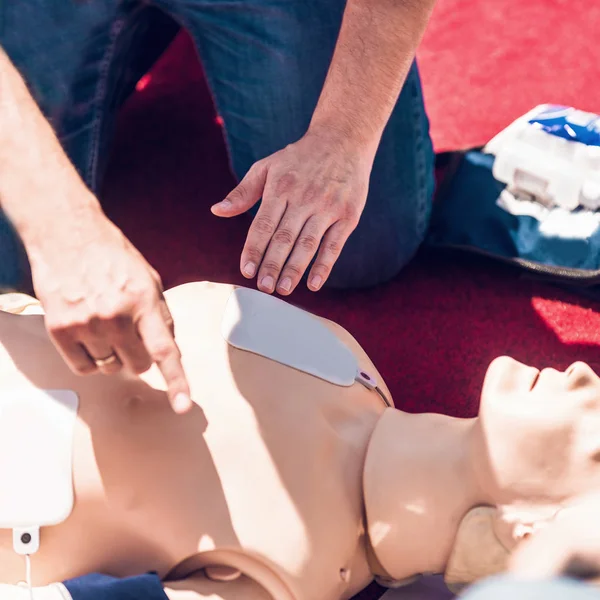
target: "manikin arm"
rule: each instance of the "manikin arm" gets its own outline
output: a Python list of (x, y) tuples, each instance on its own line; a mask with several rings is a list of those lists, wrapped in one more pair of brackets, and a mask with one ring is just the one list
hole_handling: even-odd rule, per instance
[(259, 585), (249, 578), (242, 576), (232, 581), (226, 582), (212, 581), (202, 574), (196, 574), (184, 580), (165, 584), (165, 592), (169, 600), (272, 600), (271, 596)]

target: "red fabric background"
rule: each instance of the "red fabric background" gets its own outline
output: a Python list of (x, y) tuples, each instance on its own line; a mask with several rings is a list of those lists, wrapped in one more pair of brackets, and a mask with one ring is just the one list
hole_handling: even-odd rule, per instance
[(598, 26), (600, 22), (600, 4), (594, 0), (581, 0), (576, 3), (565, 0), (439, 0), (419, 52), (419, 58), (423, 73), (428, 110), (433, 123), (433, 136), (438, 150), (465, 148), (483, 144), (514, 119), (540, 103), (561, 103), (596, 112), (600, 111), (597, 82), (600, 75), (598, 37)]

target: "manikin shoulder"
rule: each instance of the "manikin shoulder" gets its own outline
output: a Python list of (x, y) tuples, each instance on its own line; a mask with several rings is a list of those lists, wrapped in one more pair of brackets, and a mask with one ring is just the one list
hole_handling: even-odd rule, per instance
[[(212, 331), (216, 336), (219, 322), (231, 293), (240, 286), (204, 281), (186, 283), (170, 289), (165, 292), (166, 301), (175, 323), (176, 334), (179, 339), (190, 337), (196, 344), (200, 333)], [(362, 368), (366, 369), (376, 377), (385, 393), (389, 396), (389, 392), (375, 366), (354, 336), (343, 327), (333, 321), (314, 315), (312, 315), (337, 336), (356, 356)], [(14, 315), (44, 315), (43, 308), (37, 299), (25, 294), (10, 293), (0, 295), (0, 325), (2, 317), (12, 320)], [(42, 320), (35, 322), (17, 321), (29, 331), (33, 328), (38, 334), (46, 338)]]
[[(179, 320), (181, 327), (189, 327), (194, 323), (199, 324), (203, 321), (204, 330), (210, 329), (211, 325), (216, 325), (215, 320), (220, 318), (232, 292), (240, 286), (228, 284), (205, 282), (186, 283), (170, 289), (165, 294), (166, 300), (175, 322), (176, 333)], [(338, 337), (354, 354), (357, 358), (361, 367), (367, 370), (376, 377), (383, 391), (390, 397), (390, 393), (381, 376), (363, 348), (353, 335), (338, 323), (313, 314), (312, 316), (318, 320)]]
[[(210, 315), (211, 321), (218, 315), (222, 314), (223, 310), (233, 291), (241, 286), (203, 281), (186, 283), (170, 289), (165, 292), (166, 300), (176, 322), (178, 318), (183, 319), (185, 314), (188, 319), (201, 318), (205, 315)], [(364, 351), (353, 336), (340, 325), (332, 321), (313, 314), (312, 316), (318, 320), (325, 326), (336, 334), (336, 336), (353, 350), (359, 350), (362, 354)]]

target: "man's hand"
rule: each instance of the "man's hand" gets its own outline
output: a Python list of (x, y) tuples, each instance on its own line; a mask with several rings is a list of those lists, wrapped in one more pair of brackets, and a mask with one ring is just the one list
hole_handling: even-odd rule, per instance
[(233, 217), (247, 211), (262, 198), (260, 207), (250, 228), (241, 258), (241, 271), (246, 278), (257, 276), (259, 290), (270, 293), (275, 290), (282, 295), (288, 295), (295, 289), (314, 256), (318, 255), (308, 276), (308, 287), (314, 291), (319, 290), (328, 277), (347, 239), (357, 225), (365, 204), (374, 154), (372, 147), (367, 150), (353, 147), (336, 136), (309, 132), (299, 141), (256, 163), (236, 188), (221, 202), (212, 207), (212, 212), (219, 217)]
[(229, 217), (241, 214), (262, 199), (262, 203), (252, 225), (242, 254), (241, 271), (249, 279), (258, 272), (258, 287), (265, 292), (291, 293), (317, 251), (316, 261), (309, 274), (308, 287), (316, 292), (326, 280), (348, 237), (356, 226), (364, 208), (373, 160), (386, 124), (395, 105), (434, 4), (435, 0), (348, 0), (334, 54), (325, 83), (306, 135), (297, 142), (255, 164), (241, 182), (225, 200), (211, 208), (216, 216)]
[(158, 275), (116, 227), (104, 215), (97, 200), (84, 184), (63, 150), (50, 125), (39, 110), (20, 75), (0, 47), (0, 200), (0, 204), (21, 237), (31, 264), (34, 287), (45, 311), (49, 333), (57, 348), (73, 371), (83, 374), (101, 371), (109, 374), (125, 366), (137, 374), (144, 371), (155, 362), (166, 380), (170, 401), (176, 411), (183, 412), (191, 406), (190, 393), (173, 332), (173, 323), (164, 299)]
[(179, 413), (191, 408), (190, 392), (174, 337), (173, 322), (163, 296), (160, 277), (125, 237), (101, 212), (97, 211), (75, 222), (56, 224), (56, 229), (34, 247), (29, 247), (34, 287), (46, 313), (46, 326), (55, 345), (71, 369), (78, 374), (88, 374), (96, 372), (113, 373), (125, 367), (135, 373), (144, 372), (155, 362), (165, 379), (172, 407)]

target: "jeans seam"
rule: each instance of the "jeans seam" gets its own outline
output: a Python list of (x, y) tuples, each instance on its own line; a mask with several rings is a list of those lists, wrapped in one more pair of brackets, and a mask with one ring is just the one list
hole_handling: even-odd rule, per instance
[[(185, 11), (180, 11), (175, 7), (171, 7), (169, 3), (161, 3), (159, 6), (171, 17), (177, 22), (180, 26), (191, 38), (197, 58), (201, 66), (203, 74), (208, 84), (208, 90), (211, 97), (216, 114), (222, 119), (218, 99), (214, 90), (216, 86), (212, 70), (207, 69), (202, 57), (202, 40), (200, 36), (196, 34), (197, 28), (191, 26)], [(228, 161), (228, 165), (237, 182), (241, 179), (236, 171), (233, 159), (233, 155), (226, 121), (221, 126), (223, 140), (225, 147)]]
[(423, 102), (422, 93), (419, 92), (419, 84), (414, 81), (413, 104), (413, 112), (414, 122), (419, 124), (416, 131), (415, 142), (416, 163), (417, 177), (417, 217), (416, 221), (418, 237), (422, 237), (425, 232), (427, 224), (428, 202), (427, 170), (425, 157), (426, 153), (424, 141), (423, 124)]
[(97, 170), (100, 139), (105, 113), (103, 103), (107, 94), (107, 80), (117, 44), (117, 39), (123, 28), (126, 18), (120, 17), (112, 23), (110, 30), (110, 40), (103, 58), (99, 67), (99, 75), (93, 102), (92, 132), (91, 141), (91, 148), (86, 171), (86, 180), (91, 189), (95, 190), (96, 186)]

